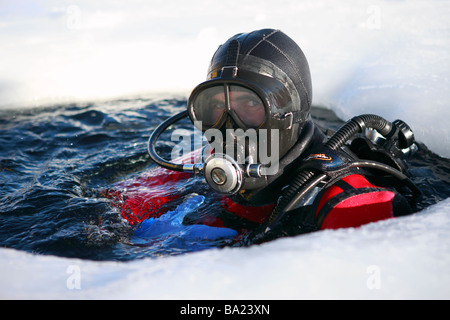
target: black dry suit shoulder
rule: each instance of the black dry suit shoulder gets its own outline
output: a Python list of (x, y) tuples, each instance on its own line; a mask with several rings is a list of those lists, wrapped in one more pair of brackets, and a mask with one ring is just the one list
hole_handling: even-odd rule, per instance
[(348, 161), (348, 158), (341, 157), (339, 150), (349, 140), (359, 133), (363, 133), (368, 129), (374, 129), (382, 135), (386, 140), (390, 141), (390, 145), (398, 150), (411, 146), (415, 140), (411, 130), (403, 121), (397, 120), (392, 123), (379, 116), (370, 114), (364, 114), (353, 118), (343, 125), (325, 144), (319, 151), (312, 153), (303, 159), (303, 166), (287, 188), (283, 192), (279, 200), (268, 219), (266, 232), (270, 230), (281, 218), (285, 213), (293, 209), (298, 202), (315, 187), (327, 179), (333, 178), (342, 172), (351, 168), (358, 167), (367, 167), (384, 171), (394, 176), (407, 186), (414, 194), (420, 194), (420, 190), (411, 182), (407, 176), (400, 171), (385, 164), (374, 161), (366, 160), (356, 161)]

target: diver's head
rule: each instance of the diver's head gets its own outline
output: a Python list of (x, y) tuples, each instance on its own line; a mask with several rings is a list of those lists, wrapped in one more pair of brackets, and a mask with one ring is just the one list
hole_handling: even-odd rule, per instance
[[(264, 162), (261, 155), (262, 148), (266, 153), (273, 153), (275, 146), (277, 159), (270, 158), (272, 168), (296, 143), (303, 125), (309, 118), (312, 94), (311, 78), (308, 64), (304, 54), (297, 44), (281, 31), (272, 29), (263, 29), (247, 33), (236, 34), (220, 46), (213, 56), (209, 66), (207, 80), (196, 87), (191, 94), (188, 101), (188, 113), (195, 125), (204, 132), (210, 143), (214, 145), (215, 153), (219, 150), (240, 163), (257, 164)], [(254, 189), (261, 186), (257, 178), (247, 182), (245, 189)], [(217, 138), (218, 133), (222, 134), (222, 140)], [(244, 136), (243, 140), (238, 138)]]

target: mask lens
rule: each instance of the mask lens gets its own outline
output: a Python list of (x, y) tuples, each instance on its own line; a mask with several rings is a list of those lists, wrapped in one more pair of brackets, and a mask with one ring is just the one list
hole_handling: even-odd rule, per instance
[(227, 110), (226, 106), (225, 91), (225, 87), (222, 85), (208, 88), (202, 91), (198, 94), (193, 102), (192, 106), (196, 121), (201, 121), (204, 128), (218, 127), (220, 122), (225, 115)]
[(230, 85), (227, 91), (227, 85), (219, 85), (207, 88), (198, 93), (193, 102), (191, 107), (196, 121), (201, 121), (203, 129), (213, 128), (218, 128), (222, 125), (227, 113), (231, 115), (239, 126), (250, 128), (258, 128), (265, 122), (266, 112), (264, 104), (257, 94), (248, 88), (236, 85)]
[(246, 127), (251, 128), (257, 128), (261, 126), (264, 122), (266, 115), (265, 107), (262, 101), (258, 95), (251, 90), (244, 87), (232, 85), (230, 87), (229, 99), (230, 103), (230, 109), (233, 110), (240, 120)]

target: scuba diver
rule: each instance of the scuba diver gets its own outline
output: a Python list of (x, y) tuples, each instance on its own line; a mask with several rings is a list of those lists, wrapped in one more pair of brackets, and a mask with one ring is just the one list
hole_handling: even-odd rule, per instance
[[(319, 127), (311, 118), (312, 84), (308, 62), (303, 52), (295, 42), (280, 30), (263, 29), (233, 36), (218, 48), (211, 59), (206, 80), (195, 88), (188, 99), (187, 110), (168, 119), (155, 130), (149, 140), (149, 153), (153, 160), (163, 168), (158, 174), (157, 184), (189, 178), (194, 174), (204, 175), (206, 182), (219, 196), (223, 210), (208, 216), (198, 214), (194, 211), (184, 217), (183, 223), (187, 225), (200, 224), (237, 230), (244, 232), (247, 243), (258, 243), (281, 236), (292, 235), (319, 230), (353, 227), (414, 212), (414, 198), (421, 194), (407, 176), (405, 159), (415, 148), (413, 131), (402, 120), (390, 122), (376, 115), (367, 114), (354, 117), (335, 132)], [(156, 140), (169, 126), (187, 116), (204, 135), (209, 143), (196, 163), (174, 163), (160, 157), (155, 150)], [(130, 222), (138, 222), (145, 219), (131, 209), (123, 216)], [(170, 200), (163, 195), (152, 194), (153, 203), (160, 204)]]

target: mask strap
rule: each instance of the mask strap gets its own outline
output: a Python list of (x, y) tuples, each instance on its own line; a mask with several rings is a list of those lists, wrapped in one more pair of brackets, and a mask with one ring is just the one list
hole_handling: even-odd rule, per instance
[(308, 114), (308, 112), (302, 111), (291, 111), (293, 112), (289, 112), (282, 115), (277, 115), (276, 119), (277, 121), (278, 119), (276, 128), (279, 129), (290, 129), (294, 123), (300, 123), (306, 121)]
[(235, 40), (233, 40), (233, 42), (232, 40), (228, 46), (227, 53), (227, 55), (225, 65), (222, 69), (222, 73), (221, 76), (224, 77), (235, 77), (237, 74), (237, 62), (239, 53), (240, 45), (239, 41)]

